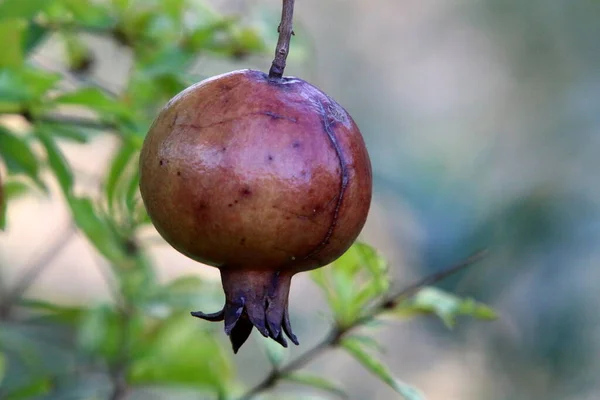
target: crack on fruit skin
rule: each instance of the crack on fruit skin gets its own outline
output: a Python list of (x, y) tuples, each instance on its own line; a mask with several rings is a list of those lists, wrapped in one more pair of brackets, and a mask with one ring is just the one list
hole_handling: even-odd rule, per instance
[(298, 123), (298, 119), (291, 117), (286, 116), (269, 111), (260, 111), (258, 112), (252, 112), (245, 114), (240, 115), (211, 123), (207, 125), (200, 125), (192, 123), (182, 123), (176, 124), (176, 127), (181, 128), (191, 128), (196, 130), (200, 130), (230, 122), (240, 119), (245, 118), (252, 116), (259, 115), (265, 116), (270, 118), (273, 120), (285, 120), (289, 121), (293, 123)]
[(281, 119), (285, 119), (294, 123), (297, 123), (299, 119), (295, 118), (289, 117), (269, 111), (267, 111), (263, 113), (263, 114), (270, 117), (275, 120)]
[[(304, 260), (315, 257), (320, 252), (328, 245), (338, 221), (339, 213), (349, 181), (347, 165), (344, 155), (333, 130), (331, 118), (337, 118), (337, 116), (329, 114), (321, 101), (319, 101), (314, 104), (318, 106), (318, 108), (323, 128), (329, 139), (337, 155), (340, 165), (340, 175), (341, 181), (338, 195), (338, 199), (333, 212), (332, 221), (328, 230), (325, 236), (317, 246), (304, 257)], [(331, 110), (331, 103), (327, 109)]]
[(179, 115), (179, 111), (176, 111), (169, 125), (170, 130), (171, 129), (175, 126), (177, 119)]

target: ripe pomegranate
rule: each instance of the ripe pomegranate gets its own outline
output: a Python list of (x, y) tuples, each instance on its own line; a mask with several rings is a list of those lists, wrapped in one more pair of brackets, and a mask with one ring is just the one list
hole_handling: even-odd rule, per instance
[(372, 188), (371, 164), (361, 134), (351, 117), (339, 104), (315, 87), (300, 79), (290, 77), (272, 78), (259, 71), (241, 70), (214, 77), (189, 87), (172, 99), (160, 113), (146, 137), (141, 154), (141, 193), (150, 217), (159, 233), (176, 249), (190, 258), (220, 269), (226, 302), (222, 310), (212, 315), (194, 311), (191, 315), (211, 321), (225, 321), (225, 329), (236, 353), (255, 327), (266, 337), (271, 337), (286, 348), (287, 344), (282, 331), (297, 345), (298, 341), (292, 331), (287, 307), (291, 278), (296, 273), (321, 267), (335, 260), (346, 251), (356, 238), (364, 225), (370, 205)]

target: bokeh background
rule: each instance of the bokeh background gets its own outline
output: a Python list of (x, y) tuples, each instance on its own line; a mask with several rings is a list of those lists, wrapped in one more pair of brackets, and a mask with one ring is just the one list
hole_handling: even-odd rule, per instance
[[(451, 332), (435, 319), (414, 319), (380, 328), (376, 333), (386, 348), (384, 359), (399, 378), (421, 389), (432, 400), (590, 400), (600, 398), (600, 320), (599, 305), (600, 215), (600, 2), (592, 0), (425, 0), (298, 0), (295, 34), (287, 71), (320, 87), (347, 108), (361, 128), (371, 154), (375, 179), (374, 205), (361, 239), (377, 248), (390, 262), (395, 283), (400, 286), (458, 261), (479, 247), (491, 247), (491, 254), (483, 263), (440, 284), (445, 289), (489, 303), (501, 316), (495, 322), (463, 321)], [(20, 266), (30, 263), (70, 222), (57, 185), (50, 196), (30, 195), (10, 203), (8, 231), (0, 235), (0, 260), (3, 282), (8, 287), (21, 274)], [(111, 296), (98, 264), (104, 263), (83, 237), (75, 233), (27, 292), (29, 296), (70, 304), (102, 302)], [(298, 276), (291, 293), (291, 313), (303, 347), (292, 349), (292, 356), (320, 340), (328, 327), (323, 296), (307, 276)], [(393, 399), (398, 395), (337, 350), (314, 361), (308, 369), (339, 380), (353, 399)], [(128, 51), (91, 35), (86, 38), (97, 56), (92, 78), (117, 91), (124, 85), (130, 67)], [(103, 172), (116, 145), (113, 137), (102, 137), (87, 146), (64, 145), (64, 150), (75, 169), (91, 178)], [(201, 268), (169, 248), (151, 231), (147, 236), (161, 281), (191, 273), (219, 279), (214, 270)], [(275, 0), (207, 1), (218, 10), (256, 22), (260, 29), (272, 29), (278, 22), (280, 2)], [(236, 68), (250, 67), (268, 70), (270, 57), (254, 56), (236, 62), (202, 56), (193, 70), (199, 79)], [(245, 346), (235, 358), (235, 366), (244, 384), (253, 384), (269, 371), (259, 346)], [(61, 70), (61, 49), (50, 42), (35, 55), (36, 62), (49, 69)], [(140, 398), (173, 398), (147, 391)], [(17, 117), (3, 123), (20, 124)]]

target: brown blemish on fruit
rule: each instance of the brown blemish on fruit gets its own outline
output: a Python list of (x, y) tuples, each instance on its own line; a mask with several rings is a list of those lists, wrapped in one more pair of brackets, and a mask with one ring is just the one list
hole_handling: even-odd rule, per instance
[(196, 206), (196, 209), (201, 212), (206, 210), (209, 209), (209, 205), (207, 202), (203, 201), (199, 201)]

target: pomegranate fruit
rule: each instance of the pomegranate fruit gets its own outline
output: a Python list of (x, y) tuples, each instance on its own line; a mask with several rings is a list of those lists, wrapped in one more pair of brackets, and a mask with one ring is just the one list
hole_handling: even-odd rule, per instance
[(194, 260), (219, 268), (226, 299), (223, 310), (212, 314), (193, 312), (193, 316), (212, 321), (223, 321), (236, 353), (255, 327), (265, 336), (287, 346), (283, 332), (297, 345), (298, 341), (292, 331), (287, 307), (290, 284), (293, 274), (327, 265), (345, 252), (357, 237), (365, 222), (371, 201), (372, 181), (370, 160), (360, 132), (352, 119), (340, 105), (317, 88), (300, 79), (288, 77), (274, 79), (259, 71), (241, 70), (210, 78), (186, 89), (168, 103), (154, 122), (144, 142), (140, 160), (140, 189), (147, 211), (158, 232), (176, 249)]

